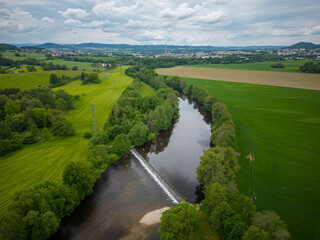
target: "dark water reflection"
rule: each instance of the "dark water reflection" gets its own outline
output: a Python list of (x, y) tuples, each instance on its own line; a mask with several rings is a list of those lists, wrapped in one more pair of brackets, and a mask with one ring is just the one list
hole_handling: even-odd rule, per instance
[(148, 212), (157, 209), (168, 206), (173, 206), (173, 204), (150, 176), (145, 171), (134, 157), (130, 156), (109, 167), (95, 185), (93, 194), (88, 197), (76, 210), (71, 216), (64, 219), (62, 223), (62, 227), (52, 239), (64, 239), (85, 240), (92, 239), (96, 240), (109, 239), (157, 239), (157, 229), (160, 224), (155, 224), (148, 227), (137, 222)]
[(199, 157), (203, 154), (203, 150), (210, 148), (211, 123), (211, 115), (203, 108), (196, 103), (189, 99), (182, 97), (179, 102), (180, 112), (180, 118), (176, 121), (172, 127), (165, 131), (158, 134), (157, 138), (137, 149), (141, 155), (147, 159), (150, 163), (171, 186), (183, 197), (187, 198), (188, 202), (195, 203), (198, 197), (197, 195), (199, 192), (197, 186), (199, 184), (196, 178), (196, 169), (200, 161)]
[[(108, 239), (158, 239), (157, 232), (159, 224), (148, 226), (139, 224), (139, 220), (148, 212), (164, 207), (173, 205), (162, 190), (142, 167), (135, 158), (130, 155), (109, 167), (95, 185), (93, 194), (86, 198), (71, 216), (63, 219), (62, 227), (52, 239), (86, 240), (91, 239), (97, 240)], [(186, 98), (181, 98), (179, 103), (180, 109), (180, 117), (169, 129), (158, 134), (157, 138), (138, 149), (138, 150), (176, 191), (190, 202), (196, 202), (197, 183), (195, 170), (199, 164), (199, 156), (203, 155), (203, 150), (209, 148), (210, 140), (210, 116), (205, 110)]]

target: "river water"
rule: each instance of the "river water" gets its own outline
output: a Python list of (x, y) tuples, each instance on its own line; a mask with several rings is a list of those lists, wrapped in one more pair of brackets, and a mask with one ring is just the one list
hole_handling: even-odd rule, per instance
[[(157, 234), (158, 224), (149, 225), (139, 224), (139, 220), (148, 212), (165, 207), (172, 207), (173, 203), (140, 164), (133, 154), (116, 162), (105, 171), (95, 185), (93, 194), (85, 199), (72, 215), (63, 219), (60, 230), (51, 239), (68, 239), (72, 240), (93, 239), (97, 240), (108, 239), (158, 239)], [(200, 161), (199, 156), (203, 155), (203, 150), (210, 148), (210, 115), (195, 103), (181, 96), (179, 103), (179, 112), (180, 116), (169, 129), (158, 134), (155, 139), (137, 149), (140, 154), (147, 160), (179, 195), (192, 203), (196, 202), (197, 197), (196, 188), (198, 184), (195, 171)]]

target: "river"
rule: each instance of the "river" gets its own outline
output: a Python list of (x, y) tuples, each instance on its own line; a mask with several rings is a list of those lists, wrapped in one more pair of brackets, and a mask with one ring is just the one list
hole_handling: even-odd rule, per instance
[[(140, 164), (133, 154), (116, 162), (105, 171), (95, 185), (93, 194), (85, 199), (72, 215), (63, 219), (60, 230), (51, 239), (93, 239), (97, 240), (108, 239), (158, 239), (157, 234), (158, 224), (149, 225), (139, 224), (139, 220), (148, 212), (165, 207), (170, 207), (175, 205)], [(196, 189), (198, 184), (195, 171), (200, 161), (199, 157), (203, 154), (203, 150), (210, 148), (210, 114), (197, 104), (184, 97), (179, 98), (179, 117), (169, 129), (158, 134), (155, 139), (136, 149), (147, 160), (179, 195), (194, 204), (198, 198)]]

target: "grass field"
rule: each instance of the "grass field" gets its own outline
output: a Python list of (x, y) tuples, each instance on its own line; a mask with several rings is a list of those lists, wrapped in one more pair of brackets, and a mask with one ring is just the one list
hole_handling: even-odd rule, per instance
[(53, 71), (49, 71), (31, 72), (24, 73), (8, 74), (0, 74), (0, 89), (7, 88), (14, 88), (18, 87), (22, 90), (35, 87), (48, 85), (49, 83), (49, 76), (53, 73), (60, 77), (63, 75), (71, 77), (80, 76), (82, 71), (64, 70), (57, 70)]
[(106, 57), (91, 56), (81, 56), (77, 58), (81, 59), (85, 59), (87, 58), (92, 59), (96, 61), (96, 60), (109, 61), (114, 61), (118, 58), (112, 57), (108, 57), (104, 56)]
[(238, 64), (209, 64), (189, 65), (184, 66), (186, 67), (195, 67), (210, 68), (229, 69), (248, 70), (265, 71), (286, 72), (294, 72), (298, 73), (299, 71), (299, 67), (311, 60), (296, 60), (298, 61), (291, 60), (287, 60), (285, 61), (281, 61), (281, 63), (286, 67), (284, 68), (271, 68), (270, 66), (278, 62), (258, 62), (254, 63)]
[(19, 60), (23, 60), (27, 58), (34, 58), (38, 60), (44, 60), (46, 59), (45, 54), (39, 53), (34, 53), (22, 52), (18, 53), (22, 56), (20, 57), (15, 56), (15, 52), (11, 51), (13, 52), (0, 52), (2, 54), (3, 58), (6, 58), (14, 60), (14, 61)]
[[(73, 68), (71, 67), (77, 66), (78, 68), (78, 70), (84, 70), (91, 71), (99, 69), (97, 66), (92, 66), (92, 63), (90, 62), (80, 62), (70, 61), (66, 61), (63, 59), (56, 59), (54, 60), (46, 60), (47, 63), (52, 62), (54, 64), (65, 65), (70, 70)], [(104, 69), (102, 68), (100, 68), (100, 69)]]
[[(42, 142), (33, 145), (27, 146), (16, 152), (0, 158), (0, 216), (6, 213), (7, 207), (11, 200), (14, 193), (18, 190), (26, 188), (45, 180), (50, 180), (61, 181), (61, 175), (66, 165), (71, 161), (77, 161), (86, 160), (88, 148), (87, 149), (88, 140), (83, 138), (84, 132), (91, 131), (92, 125), (92, 120), (91, 103), (93, 103), (95, 108), (95, 115), (98, 129), (102, 129), (105, 121), (111, 108), (123, 91), (132, 81), (131, 77), (118, 73), (113, 73), (111, 77), (109, 72), (99, 74), (99, 78), (105, 81), (99, 84), (81, 85), (81, 81), (75, 81), (67, 85), (58, 88), (53, 90), (63, 89), (73, 95), (77, 94), (81, 95), (80, 99), (74, 102), (76, 109), (68, 112), (65, 117), (73, 123), (77, 130), (77, 135), (70, 137), (59, 137), (50, 141)], [(113, 78), (115, 78), (115, 89), (113, 83)]]
[[(275, 210), (288, 225), (294, 239), (320, 239), (320, 179), (319, 175), (320, 163), (320, 91), (278, 87), (208, 80), (185, 78), (181, 78), (190, 83), (205, 88), (228, 106), (236, 125), (238, 148), (241, 153), (240, 160), (241, 169), (237, 177), (238, 186), (242, 193), (250, 195), (255, 192), (257, 206), (261, 209)], [(255, 160), (251, 166), (246, 156), (250, 153), (254, 153)]]
[[(20, 66), (22, 67), (18, 68), (15, 69), (9, 72), (13, 73), (18, 73), (20, 71), (28, 72), (27, 68), (26, 66), (28, 65), (22, 65)], [(34, 66), (37, 72), (38, 71), (43, 71), (43, 68), (40, 66)]]
[(194, 67), (180, 67), (166, 68), (155, 69), (157, 73), (163, 75), (177, 76), (195, 78), (200, 78), (205, 79), (226, 81), (235, 82), (258, 84), (274, 86), (278, 86), (295, 88), (299, 88), (320, 90), (320, 74), (294, 73), (263, 71), (242, 70), (230, 69), (222, 69)]

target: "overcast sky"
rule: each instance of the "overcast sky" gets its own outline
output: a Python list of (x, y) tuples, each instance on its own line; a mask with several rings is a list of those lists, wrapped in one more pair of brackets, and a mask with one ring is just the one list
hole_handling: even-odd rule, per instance
[(300, 41), (306, 41), (320, 44), (320, 0), (208, 0), (204, 1), (182, 0), (78, 0), (0, 0), (0, 42), (11, 43), (43, 43), (47, 42), (62, 43), (82, 43), (86, 42), (107, 43), (152, 44), (199, 45), (224, 46), (269, 45), (290, 45)]

